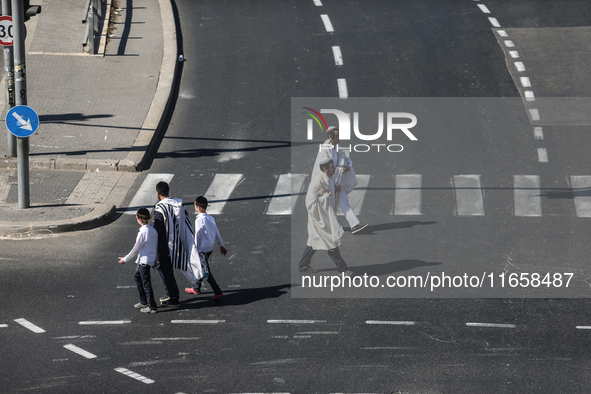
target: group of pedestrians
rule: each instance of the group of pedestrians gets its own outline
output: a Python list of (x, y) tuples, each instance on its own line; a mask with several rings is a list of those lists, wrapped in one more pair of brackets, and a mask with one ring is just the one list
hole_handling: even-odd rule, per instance
[(368, 224), (360, 223), (351, 206), (347, 196), (356, 186), (357, 182), (351, 159), (347, 156), (347, 151), (340, 147), (339, 131), (336, 127), (332, 126), (327, 129), (327, 140), (320, 146), (312, 172), (312, 179), (307, 192), (305, 201), (308, 218), (308, 239), (303, 255), (298, 264), (299, 271), (303, 273), (316, 273), (317, 269), (309, 265), (316, 250), (326, 250), (336, 266), (339, 273), (348, 276), (354, 275), (342, 257), (338, 248), (341, 242), (344, 232), (337, 218), (337, 211), (340, 209), (350, 226), (352, 234), (358, 234), (367, 228)]
[(157, 313), (157, 307), (151, 282), (150, 268), (155, 268), (160, 274), (166, 291), (165, 295), (159, 299), (162, 306), (180, 307), (179, 290), (174, 274), (174, 268), (180, 269), (191, 284), (191, 287), (184, 288), (186, 293), (196, 295), (201, 294), (202, 283), (205, 278), (214, 292), (212, 299), (215, 300), (223, 296), (222, 291), (210, 271), (210, 262), (215, 242), (219, 245), (221, 254), (225, 256), (227, 252), (214, 218), (207, 214), (208, 200), (202, 196), (197, 197), (194, 204), (197, 215), (194, 228), (181, 200), (169, 196), (169, 185), (165, 182), (159, 182), (156, 186), (158, 201), (154, 208), (153, 225), (150, 224), (150, 212), (145, 208), (140, 208), (136, 213), (136, 218), (140, 227), (134, 247), (126, 256), (119, 258), (119, 263), (124, 264), (130, 261), (137, 255), (134, 278), (139, 294), (139, 302), (133, 306), (143, 313)]

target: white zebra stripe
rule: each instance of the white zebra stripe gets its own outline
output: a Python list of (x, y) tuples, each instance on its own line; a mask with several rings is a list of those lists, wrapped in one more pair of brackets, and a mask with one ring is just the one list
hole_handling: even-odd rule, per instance
[[(371, 175), (362, 175), (356, 174), (358, 184), (354, 190), (347, 196), (351, 207), (356, 215), (360, 214), (367, 190), (367, 188)], [(338, 215), (344, 215), (339, 211)]]
[(422, 193), (421, 187), (422, 185), (422, 176), (417, 174), (407, 174), (403, 175), (395, 175), (395, 200), (394, 213), (396, 215), (421, 215)]
[(540, 189), (540, 177), (532, 175), (514, 175), (514, 212), (515, 216), (536, 217), (542, 216), (541, 198)]
[(578, 217), (591, 217), (591, 176), (571, 176), (570, 179), (573, 192), (576, 215)]
[(135, 214), (138, 208), (153, 208), (158, 201), (156, 193), (156, 184), (161, 181), (170, 183), (174, 176), (174, 174), (148, 174), (140, 187), (128, 206), (129, 209), (124, 212), (126, 214)]
[(207, 213), (211, 215), (221, 214), (223, 209), (234, 189), (243, 178), (243, 174), (216, 174), (213, 180), (204, 196), (208, 199), (209, 203), (207, 209)]
[(278, 179), (277, 184), (270, 203), (265, 213), (268, 215), (289, 215), (292, 213), (299, 196), (302, 192), (304, 187), (304, 181), (307, 175), (305, 174), (281, 174)]
[(483, 194), (480, 181), (480, 175), (458, 175), (452, 177), (456, 201), (456, 211), (458, 216), (484, 216), (484, 209)]

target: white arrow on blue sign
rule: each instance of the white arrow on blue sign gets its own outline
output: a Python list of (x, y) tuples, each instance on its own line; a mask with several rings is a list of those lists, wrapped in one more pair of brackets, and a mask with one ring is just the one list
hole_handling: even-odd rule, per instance
[(35, 133), (39, 126), (39, 118), (36, 112), (30, 107), (20, 105), (22, 106), (16, 106), (9, 110), (6, 116), (6, 125), (9, 131), (14, 135), (21, 138), (28, 137)]

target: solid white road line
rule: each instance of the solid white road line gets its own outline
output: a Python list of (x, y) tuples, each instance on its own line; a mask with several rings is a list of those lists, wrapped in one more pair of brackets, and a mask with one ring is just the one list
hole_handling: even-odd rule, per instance
[(84, 357), (88, 359), (92, 359), (97, 357), (97, 356), (91, 353), (72, 344), (71, 344), (64, 345), (64, 349), (65, 348)]
[(343, 65), (343, 60), (341, 50), (339, 46), (333, 46), (332, 48), (335, 61), (335, 65), (339, 66)]
[(348, 90), (347, 86), (346, 79), (338, 79), (337, 81), (339, 94), (339, 98), (343, 99), (347, 99), (348, 97)]
[(422, 176), (417, 174), (395, 175), (395, 198), (394, 215), (421, 215), (422, 191), (421, 192), (422, 180)]
[(539, 162), (543, 163), (547, 163), (548, 161), (548, 156), (546, 148), (537, 148), (538, 158)]
[(591, 176), (571, 176), (570, 179), (573, 192), (575, 208), (577, 217), (591, 217)]
[(209, 202), (207, 212), (211, 215), (220, 214), (234, 189), (243, 178), (243, 174), (216, 174), (213, 180), (204, 196), (208, 199)]
[(505, 324), (485, 323), (466, 323), (466, 326), (473, 327), (481, 327), (500, 328), (514, 328), (517, 326), (513, 324)]
[(541, 198), (540, 191), (540, 177), (532, 175), (514, 175), (514, 212), (515, 216), (536, 217), (542, 216)]
[[(361, 175), (357, 174), (357, 181), (358, 183), (354, 190), (347, 196), (351, 207), (356, 215), (359, 215), (361, 211), (363, 203), (367, 190), (366, 190), (370, 180), (371, 175)], [(343, 213), (339, 211), (338, 215), (342, 216)]]
[(116, 325), (129, 324), (132, 322), (130, 321), (121, 320), (117, 321), (83, 321), (79, 322), (79, 325)]
[(492, 17), (490, 17), (488, 18), (493, 27), (501, 27), (501, 26), (497, 19)]
[(161, 181), (170, 183), (174, 176), (174, 174), (148, 174), (140, 187), (128, 206), (131, 208), (123, 213), (128, 214), (135, 214), (138, 208), (150, 208), (154, 206), (158, 200), (156, 193), (156, 184)]
[(265, 213), (268, 215), (290, 215), (293, 211), (299, 195), (303, 190), (306, 174), (281, 174), (278, 179), (276, 187), (268, 207)]
[(19, 324), (26, 328), (35, 333), (43, 333), (47, 332), (43, 329), (30, 322), (23, 318), (18, 318), (20, 319), (15, 319), (14, 321)]
[(365, 322), (367, 323), (365, 324), (374, 325), (405, 325), (409, 326), (411, 325), (415, 325), (415, 322), (411, 321), (381, 321), (369, 320)]
[(116, 371), (130, 377), (139, 381), (146, 384), (150, 384), (156, 382), (153, 380), (133, 372), (125, 368), (115, 368), (115, 372)]
[(323, 14), (322, 13), (321, 18), (324, 24), (326, 31), (330, 33), (330, 32), (334, 32), (334, 29), (330, 20), (329, 16), (325, 14)]
[(454, 192), (456, 199), (457, 216), (484, 216), (483, 192), (482, 191), (480, 179), (480, 175), (458, 175), (453, 177)]
[(576, 326), (576, 329), (589, 330), (591, 330), (591, 326)]

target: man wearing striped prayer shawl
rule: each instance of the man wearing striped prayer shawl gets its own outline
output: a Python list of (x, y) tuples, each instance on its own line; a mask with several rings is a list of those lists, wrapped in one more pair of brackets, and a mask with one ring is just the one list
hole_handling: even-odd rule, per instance
[(157, 195), (159, 200), (154, 209), (154, 227), (158, 233), (159, 239), (158, 243), (159, 271), (166, 289), (166, 296), (159, 299), (163, 306), (180, 306), (178, 286), (174, 277), (173, 267), (181, 270), (193, 287), (199, 279), (203, 277), (203, 273), (199, 256), (194, 240), (192, 224), (180, 199), (169, 198), (169, 185), (165, 182), (159, 182), (156, 186)]

